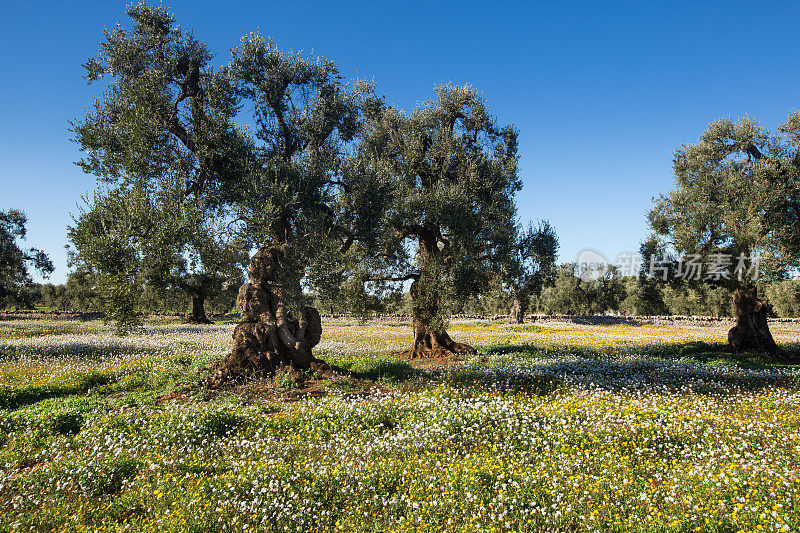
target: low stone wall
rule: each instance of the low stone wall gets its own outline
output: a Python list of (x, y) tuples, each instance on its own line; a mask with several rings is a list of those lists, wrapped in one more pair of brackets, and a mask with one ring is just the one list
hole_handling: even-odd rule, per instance
[(33, 310), (0, 310), (0, 318), (13, 319), (43, 319), (62, 318), (88, 320), (103, 318), (104, 314), (99, 312), (83, 313), (74, 311), (58, 310), (51, 311)]
[[(730, 317), (682, 316), (627, 316), (605, 315), (554, 315), (534, 314), (526, 316), (525, 323), (540, 323), (565, 322), (578, 324), (595, 325), (627, 324), (632, 325), (651, 324), (705, 326), (733, 325), (734, 319)], [(84, 313), (73, 311), (11, 310), (0, 310), (0, 318), (13, 319), (42, 319), (63, 318), (85, 320), (101, 319), (105, 316), (101, 312)], [(500, 315), (486, 316), (466, 314), (451, 315), (453, 321), (480, 320), (498, 322), (506, 322), (510, 320), (508, 315)], [(372, 314), (367, 316), (367, 320), (411, 322), (412, 316), (408, 314)], [(148, 318), (185, 317), (189, 314), (177, 313), (147, 314)], [(356, 319), (361, 317), (351, 314), (323, 314), (322, 318), (335, 319), (345, 318)], [(800, 323), (800, 318), (769, 318), (770, 323)], [(211, 320), (238, 319), (240, 315), (235, 314), (208, 315)]]
[[(676, 315), (672, 316), (624, 316), (602, 315), (529, 315), (525, 320), (533, 323), (566, 322), (579, 324), (598, 325), (623, 324), (636, 325), (648, 324), (669, 325), (707, 326), (711, 327), (721, 325), (732, 327), (735, 322), (735, 318), (729, 317), (685, 316)], [(768, 318), (769, 323), (800, 323), (800, 318)]]
[[(11, 319), (47, 319), (60, 318), (86, 320), (102, 319), (105, 315), (101, 312), (88, 312), (86, 313), (74, 311), (60, 310), (44, 311), (40, 310), (24, 310), (0, 310), (0, 318)], [(190, 315), (186, 313), (160, 313), (146, 315), (147, 318), (182, 317), (186, 317)], [(209, 318), (238, 318), (238, 315), (215, 315), (209, 314)]]
[[(730, 317), (686, 316), (629, 316), (607, 315), (554, 315), (534, 314), (526, 316), (525, 323), (540, 323), (565, 322), (578, 324), (597, 325), (628, 324), (632, 325), (651, 324), (675, 325), (680, 324), (696, 326), (714, 326), (723, 324), (732, 326), (736, 319)], [(498, 322), (510, 322), (509, 315), (499, 315), (487, 316), (464, 314), (457, 314), (450, 317), (453, 321), (466, 320), (478, 320)], [(412, 316), (407, 314), (374, 314), (367, 317), (371, 320), (390, 320), (410, 323)], [(800, 323), (800, 318), (769, 318), (770, 323)], [(341, 314), (326, 314), (322, 318), (357, 318), (357, 315)]]

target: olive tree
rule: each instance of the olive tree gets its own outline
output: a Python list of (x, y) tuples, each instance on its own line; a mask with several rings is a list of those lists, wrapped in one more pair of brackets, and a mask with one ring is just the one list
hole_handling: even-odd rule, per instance
[(98, 175), (102, 186), (80, 211), (68, 233), (80, 257), (96, 272), (104, 310), (122, 332), (137, 322), (135, 277), (145, 277), (155, 286), (178, 286), (193, 298), (191, 321), (208, 322), (203, 305), (204, 299), (215, 292), (240, 262), (241, 248), (231, 236), (220, 234), (227, 225), (223, 185), (241, 175), (250, 155), (249, 143), (232, 121), (239, 109), (230, 80), (224, 72), (211, 66), (212, 55), (205, 45), (175, 25), (167, 10), (140, 3), (126, 10), (134, 23), (129, 29), (119, 25), (105, 32), (98, 56), (85, 64), (87, 82), (101, 84), (105, 89), (84, 118), (71, 124), (73, 133), (85, 156), (78, 164), (86, 172)]
[(529, 224), (525, 230), (519, 230), (503, 265), (503, 272), (502, 276), (513, 297), (510, 315), (513, 322), (520, 324), (524, 322), (524, 317), (530, 305), (530, 301), (533, 296), (539, 296), (545, 285), (554, 282), (556, 274), (556, 261), (559, 245), (558, 238), (554, 229), (547, 220), (535, 225)]
[[(107, 31), (98, 56), (86, 64), (89, 81), (108, 79), (106, 92), (82, 122), (75, 124), (76, 139), (88, 154), (80, 165), (114, 185), (133, 185), (150, 192), (154, 184), (176, 179), (176, 201), (179, 208), (189, 205), (204, 218), (215, 217), (232, 230), (246, 250), (257, 250), (248, 263), (249, 282), (241, 287), (237, 300), (242, 310), (241, 322), (235, 329), (232, 353), (215, 365), (209, 383), (213, 387), (249, 375), (267, 375), (283, 364), (305, 369), (318, 362), (311, 353), (321, 336), (320, 313), (304, 304), (303, 283), (311, 266), (349, 249), (357, 236), (347, 228), (342, 197), (362, 187), (357, 174), (345, 176), (348, 151), (359, 130), (358, 90), (347, 88), (332, 61), (282, 51), (256, 33), (244, 36), (227, 64), (215, 69), (209, 49), (192, 35), (183, 32), (164, 8), (154, 8), (142, 3), (127, 9), (134, 25)], [(315, 270), (324, 277), (325, 268)], [(124, 297), (115, 304), (125, 306)]]
[(462, 299), (481, 290), (508, 251), (514, 236), (515, 194), (522, 186), (517, 174), (517, 131), (511, 126), (499, 127), (489, 114), (486, 104), (471, 86), (442, 85), (435, 88), (435, 98), (406, 113), (388, 106), (382, 100), (374, 99), (365, 106), (365, 136), (359, 148), (362, 173), (371, 175), (382, 192), (379, 199), (364, 204), (373, 207), (383, 200), (383, 216), (373, 239), (381, 262), (366, 265), (370, 271), (361, 278), (368, 283), (412, 281), (410, 288), (413, 314), (414, 342), (406, 354), (412, 358), (476, 352), (471, 346), (453, 341), (447, 332), (447, 314), (443, 304), (449, 296)]
[(591, 276), (587, 276), (585, 271), (581, 272), (577, 263), (565, 263), (557, 266), (553, 284), (543, 290), (540, 300), (540, 305), (547, 314), (588, 315), (596, 315), (618, 310), (624, 297), (624, 284), (618, 268), (612, 265), (605, 265), (593, 271)]
[[(768, 327), (769, 305), (757, 297), (756, 280), (761, 279), (780, 279), (796, 266), (800, 257), (800, 191), (798, 187), (800, 118), (795, 114), (783, 129), (788, 135), (788, 140), (773, 136), (747, 117), (737, 121), (725, 118), (712, 123), (696, 143), (682, 146), (675, 152), (673, 163), (675, 186), (672, 191), (659, 197), (649, 215), (651, 227), (679, 256), (678, 273), (695, 281), (722, 286), (732, 291), (736, 324), (728, 334), (729, 347), (735, 351), (758, 350), (780, 359), (782, 352), (775, 342)], [(697, 268), (686, 275), (692, 261), (694, 265), (705, 265), (705, 272)]]
[(212, 383), (218, 384), (243, 374), (269, 372), (286, 363), (300, 369), (312, 366), (327, 370), (312, 354), (312, 348), (319, 342), (322, 330), (319, 311), (304, 304), (303, 285), (311, 268), (322, 277), (331, 272), (324, 265), (350, 248), (355, 237), (342, 213), (347, 204), (343, 197), (362, 188), (358, 173), (346, 173), (349, 146), (360, 131), (358, 92), (347, 89), (334, 64), (321, 58), (307, 58), (298, 53), (284, 53), (258, 34), (244, 36), (239, 47), (233, 50), (229, 71), (236, 85), (236, 94), (252, 103), (256, 111), (257, 127), (254, 143), (255, 164), (241, 180), (227, 189), (227, 196), (250, 243), (260, 249), (249, 263), (250, 282), (242, 287), (239, 294), (242, 320), (235, 330), (233, 351), (215, 366)]
[(210, 323), (205, 311), (205, 301), (218, 295), (228, 284), (242, 281), (242, 267), (247, 257), (247, 251), (241, 241), (226, 231), (227, 223), (203, 208), (202, 200), (184, 196), (183, 181), (161, 181), (145, 189), (139, 185), (128, 186), (122, 185), (111, 190), (99, 189), (86, 203), (68, 231), (69, 237), (83, 263), (90, 265), (96, 276), (106, 317), (114, 321), (121, 332), (140, 322), (136, 310), (136, 292), (143, 285), (159, 293), (176, 289), (190, 296), (192, 308), (187, 321), (198, 324)]
[(32, 267), (46, 277), (53, 272), (54, 268), (52, 263), (46, 254), (40, 250), (33, 248), (21, 248), (16, 239), (24, 240), (26, 236), (26, 229), (27, 217), (24, 212), (16, 209), (11, 209), (4, 211), (0, 211), (0, 307), (15, 305), (29, 307), (31, 304), (24, 291), (33, 285), (33, 281), (30, 276), (29, 268)]

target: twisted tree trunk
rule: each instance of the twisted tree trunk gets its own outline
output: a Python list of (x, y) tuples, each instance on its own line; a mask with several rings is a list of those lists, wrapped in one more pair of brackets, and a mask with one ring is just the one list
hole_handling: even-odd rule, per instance
[(320, 315), (314, 307), (301, 307), (299, 319), (293, 318), (287, 308), (283, 295), (283, 289), (275, 283), (277, 270), (282, 267), (283, 252), (280, 246), (263, 248), (253, 256), (248, 267), (251, 281), (240, 288), (237, 301), (242, 313), (240, 322), (236, 327), (233, 334), (234, 345), (232, 350), (225, 358), (214, 365), (208, 383), (209, 388), (216, 388), (229, 381), (271, 376), (279, 368), (287, 365), (300, 370), (312, 368), (325, 372), (331, 371), (329, 366), (313, 357), (311, 349), (319, 343), (322, 331)]
[(421, 274), (411, 285), (410, 292), (413, 303), (412, 309), (414, 334), (414, 342), (412, 348), (397, 355), (406, 358), (433, 358), (448, 357), (454, 354), (477, 354), (476, 349), (469, 345), (453, 341), (445, 330), (433, 327), (431, 321), (440, 314), (440, 296), (438, 287), (439, 279), (431, 279), (430, 272), (431, 267), (439, 258), (441, 251), (437, 243), (434, 231), (424, 225), (419, 230), (420, 253), (422, 257)]
[(460, 343), (453, 340), (446, 331), (438, 331), (415, 318), (414, 321), (414, 343), (412, 348), (401, 353), (399, 356), (409, 358), (433, 358), (448, 357), (454, 354), (476, 354), (477, 350), (468, 344)]
[(510, 312), (510, 319), (512, 323), (520, 324), (524, 324), (524, 317), (527, 309), (527, 305), (523, 303), (523, 302), (519, 297), (515, 296), (513, 302)]
[(728, 332), (728, 340), (730, 348), (736, 352), (747, 351), (755, 351), (769, 354), (776, 359), (784, 355), (783, 351), (776, 344), (769, 329), (767, 318), (769, 311), (769, 305), (765, 302), (758, 299), (755, 287), (735, 289), (733, 296), (736, 325)]

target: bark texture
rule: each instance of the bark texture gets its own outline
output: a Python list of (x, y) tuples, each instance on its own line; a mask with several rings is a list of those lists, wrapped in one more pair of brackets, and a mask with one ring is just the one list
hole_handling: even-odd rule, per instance
[(476, 354), (477, 352), (472, 346), (454, 341), (446, 331), (437, 331), (423, 323), (419, 322), (415, 318), (414, 323), (414, 343), (412, 348), (401, 353), (401, 357), (412, 358), (445, 358), (455, 354)]
[(524, 324), (524, 318), (526, 310), (526, 307), (519, 298), (515, 297), (511, 308), (509, 317), (512, 323), (520, 324)]
[(728, 332), (728, 340), (730, 348), (736, 352), (747, 351), (755, 351), (769, 354), (775, 358), (781, 357), (783, 353), (775, 342), (769, 329), (767, 318), (770, 309), (767, 303), (757, 298), (755, 287), (735, 289), (733, 296), (736, 325)]
[(279, 247), (262, 249), (253, 256), (248, 267), (251, 281), (240, 288), (237, 301), (241, 311), (241, 320), (233, 332), (233, 349), (225, 358), (214, 365), (207, 385), (211, 388), (216, 388), (232, 380), (241, 380), (271, 376), (279, 368), (287, 365), (300, 370), (312, 368), (322, 371), (331, 371), (329, 366), (313, 357), (312, 350), (320, 341), (322, 330), (320, 315), (314, 307), (301, 307), (299, 319), (292, 317), (287, 308), (280, 288), (275, 283), (276, 273), (281, 265), (282, 253)]
[(192, 295), (192, 313), (187, 318), (187, 322), (195, 324), (214, 324), (206, 315), (204, 307), (204, 296)]
[[(421, 284), (421, 279), (417, 278), (411, 285), (410, 292), (413, 302), (412, 311), (413, 315), (414, 341), (412, 348), (400, 353), (401, 358), (446, 358), (452, 355), (477, 354), (476, 349), (469, 345), (453, 341), (444, 329), (438, 330), (431, 326), (431, 319), (439, 314), (440, 296), (437, 289), (437, 280), (427, 280), (426, 284)], [(432, 236), (427, 240), (424, 235), (420, 240), (420, 248), (422, 256), (422, 267), (424, 273), (426, 265), (433, 260), (440, 250)]]

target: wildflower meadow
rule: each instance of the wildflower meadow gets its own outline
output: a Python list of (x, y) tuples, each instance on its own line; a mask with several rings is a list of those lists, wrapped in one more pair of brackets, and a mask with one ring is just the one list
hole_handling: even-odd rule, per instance
[[(725, 328), (639, 325), (586, 326), (563, 323), (521, 326), (474, 321), (453, 323), (453, 337), (479, 347), (479, 355), (432, 366), (403, 361), (391, 355), (410, 342), (412, 329), (403, 323), (328, 320), (318, 355), (352, 373), (324, 381), (287, 375), (213, 392), (198, 386), (206, 365), (224, 355), (234, 325), (193, 326), (154, 320), (127, 337), (117, 337), (100, 322), (69, 320), (11, 320), (0, 322), (0, 531), (800, 531), (800, 369), (770, 365), (754, 356), (733, 356), (715, 350), (724, 342)], [(800, 340), (797, 325), (775, 325), (777, 341), (790, 346)]]

